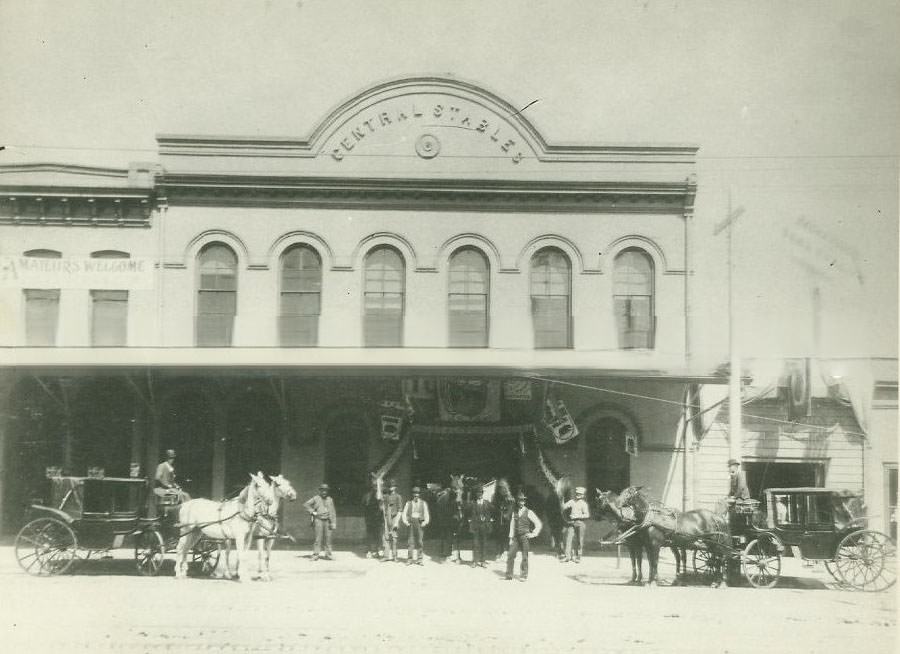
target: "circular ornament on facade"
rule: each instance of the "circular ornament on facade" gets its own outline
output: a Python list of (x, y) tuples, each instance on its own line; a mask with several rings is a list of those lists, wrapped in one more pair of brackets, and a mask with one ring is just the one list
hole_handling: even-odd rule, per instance
[(415, 148), (418, 155), (424, 159), (430, 159), (435, 157), (439, 154), (441, 146), (440, 141), (434, 135), (428, 134), (422, 134), (417, 140), (415, 144)]

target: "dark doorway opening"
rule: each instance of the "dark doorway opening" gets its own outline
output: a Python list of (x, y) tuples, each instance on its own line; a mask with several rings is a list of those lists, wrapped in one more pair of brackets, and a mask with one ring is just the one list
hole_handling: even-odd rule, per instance
[[(178, 392), (164, 402), (161, 418), (161, 434), (159, 450), (156, 454), (156, 462), (162, 461), (166, 449), (176, 449), (176, 482), (186, 490), (192, 497), (212, 497), (212, 480), (215, 418), (211, 407), (204, 394), (189, 388), (179, 388)], [(148, 472), (154, 475), (155, 469)]]
[(630, 458), (625, 449), (626, 426), (614, 418), (603, 418), (589, 425), (586, 435), (586, 465), (589, 488), (619, 492), (630, 485)]
[(225, 454), (225, 493), (229, 496), (239, 491), (249, 483), (249, 474), (261, 471), (270, 475), (279, 473), (281, 469), (281, 426), (280, 411), (271, 392), (250, 385), (232, 398), (228, 418), (228, 436)]
[(345, 410), (338, 410), (328, 418), (324, 428), (325, 448), (325, 481), (330, 485), (330, 492), (335, 502), (339, 515), (361, 515), (363, 498), (368, 489), (367, 483), (369, 431), (365, 416), (361, 411), (350, 408)]
[(428, 483), (437, 483), (444, 487), (448, 486), (450, 474), (462, 474), (478, 478), (483, 483), (505, 477), (514, 488), (520, 483), (521, 453), (518, 437), (481, 435), (476, 436), (460, 435), (442, 437), (432, 436), (417, 439), (418, 458), (414, 467), (414, 482), (420, 485)]
[(768, 488), (785, 488), (820, 487), (824, 485), (824, 462), (789, 462), (757, 461), (744, 463), (745, 473), (748, 487), (752, 498), (764, 501), (763, 491)]

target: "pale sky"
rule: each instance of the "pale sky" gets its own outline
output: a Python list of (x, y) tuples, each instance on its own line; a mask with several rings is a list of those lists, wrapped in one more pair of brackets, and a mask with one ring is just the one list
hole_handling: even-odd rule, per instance
[[(693, 143), (700, 146), (695, 251), (694, 341), (697, 354), (719, 360), (727, 349), (726, 235), (712, 236), (713, 225), (727, 214), (729, 190), (733, 207), (745, 208), (734, 230), (736, 323), (742, 351), (748, 357), (803, 356), (897, 356), (898, 160), (900, 149), (900, 48), (895, 32), (900, 18), (897, 2), (820, 0), (783, 2), (570, 1), (314, 0), (133, 2), (0, 0), (0, 146), (0, 164), (57, 161), (124, 166), (130, 161), (155, 160), (157, 133), (180, 133), (306, 137), (335, 105), (378, 82), (407, 75), (449, 75), (478, 84), (520, 107), (538, 98), (524, 113), (550, 143), (587, 142)], [(811, 243), (836, 263), (812, 258), (815, 273), (794, 262), (790, 237), (817, 232)], [(813, 344), (812, 286), (821, 288), (821, 343)]]

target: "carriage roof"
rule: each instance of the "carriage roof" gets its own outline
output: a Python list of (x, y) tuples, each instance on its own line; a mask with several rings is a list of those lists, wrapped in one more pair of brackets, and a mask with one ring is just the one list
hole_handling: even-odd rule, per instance
[(805, 494), (812, 493), (832, 495), (839, 497), (861, 497), (863, 494), (859, 491), (854, 491), (843, 489), (836, 489), (817, 487), (793, 487), (791, 488), (768, 488), (765, 492), (773, 494), (796, 494), (803, 493)]
[(107, 515), (137, 515), (145, 505), (148, 482), (143, 478), (54, 476), (49, 478), (51, 483), (51, 496), (50, 501), (53, 507), (68, 514), (72, 519), (79, 519), (88, 515), (99, 517)]

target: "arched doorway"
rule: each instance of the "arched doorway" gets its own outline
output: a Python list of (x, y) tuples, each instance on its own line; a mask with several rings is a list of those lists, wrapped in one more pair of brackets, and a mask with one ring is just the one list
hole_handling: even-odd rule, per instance
[(160, 462), (166, 449), (176, 449), (176, 465), (177, 482), (194, 497), (211, 497), (214, 443), (214, 414), (206, 395), (197, 388), (189, 385), (172, 389), (164, 400), (161, 412), (161, 436), (156, 460)]
[[(4, 533), (17, 531), (24, 522), (26, 508), (33, 502), (47, 499), (49, 487), (45, 472), (48, 466), (64, 467), (66, 434), (68, 428), (62, 406), (47, 393), (37, 381), (29, 378), (21, 381), (13, 388), (9, 404), (10, 410), (7, 422), (8, 429), (5, 447), (5, 472), (0, 482), (4, 485), (3, 501)], [(72, 474), (69, 470), (64, 470), (64, 474)]]
[(235, 392), (229, 399), (229, 408), (227, 420), (227, 441), (225, 453), (225, 493), (230, 494), (243, 488), (249, 481), (248, 473), (262, 471), (268, 474), (275, 474), (281, 471), (281, 424), (280, 411), (271, 390), (250, 385)]
[(103, 378), (88, 381), (79, 389), (73, 407), (73, 425), (74, 441), (72, 451), (72, 473), (78, 475), (86, 475), (90, 467), (101, 467), (107, 477), (128, 477), (130, 463), (132, 459), (132, 444), (134, 433), (135, 398), (120, 379)]
[(345, 514), (360, 515), (362, 499), (367, 489), (367, 482), (369, 431), (367, 421), (362, 411), (354, 408), (338, 410), (329, 415), (324, 424), (325, 468), (325, 481), (329, 484), (338, 509)]
[(593, 489), (610, 490), (618, 492), (630, 485), (630, 456), (626, 453), (625, 438), (628, 428), (620, 419), (606, 416), (598, 418), (588, 426), (586, 434), (586, 470), (589, 487)]

